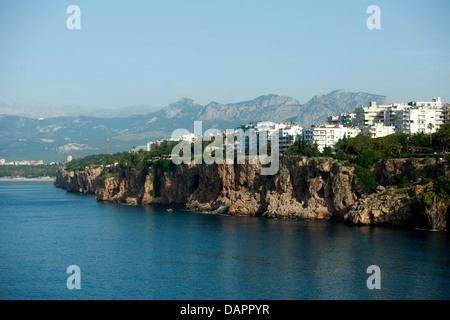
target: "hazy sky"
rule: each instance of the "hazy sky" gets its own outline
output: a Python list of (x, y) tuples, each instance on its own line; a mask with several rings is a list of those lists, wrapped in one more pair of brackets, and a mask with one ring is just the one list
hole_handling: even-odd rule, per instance
[[(260, 95), (271, 93), (293, 97), (304, 103), (315, 95), (341, 89), (387, 95), (395, 102), (407, 102), (413, 100), (427, 100), (440, 95), (446, 102), (450, 102), (450, 0), (407, 1), (321, 0), (316, 1), (206, 0), (95, 1), (73, 0), (69, 1), (1, 0), (0, 5), (0, 102), (7, 103), (27, 102), (105, 107), (121, 107), (139, 104), (164, 106), (183, 97), (189, 97), (204, 105), (211, 101), (227, 103), (253, 99)], [(66, 27), (67, 7), (74, 4), (81, 8), (81, 30), (70, 30)], [(374, 4), (381, 8), (381, 30), (370, 30), (366, 27), (367, 7)]]

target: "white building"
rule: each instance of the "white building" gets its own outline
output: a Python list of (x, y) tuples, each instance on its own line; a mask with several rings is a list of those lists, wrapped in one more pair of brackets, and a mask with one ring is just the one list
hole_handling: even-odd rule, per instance
[(342, 113), (338, 115), (335, 115), (327, 117), (327, 123), (330, 125), (349, 127), (354, 127), (356, 122), (355, 120), (356, 118), (356, 113), (352, 112), (351, 113), (347, 112), (346, 113)]
[(362, 130), (366, 127), (370, 127), (372, 125), (376, 123), (384, 123), (384, 113), (392, 105), (377, 105), (376, 102), (371, 102), (369, 106), (362, 106), (355, 109), (355, 122), (358, 127)]
[(347, 138), (351, 138), (355, 137), (360, 133), (360, 129), (355, 127), (351, 128), (341, 126), (325, 125), (318, 126), (314, 126), (308, 129), (303, 129), (303, 136), (306, 142), (312, 146), (317, 143), (319, 151), (322, 152), (326, 146), (332, 147), (334, 149), (337, 142), (342, 139)]
[[(409, 134), (420, 133), (433, 133), (448, 122), (448, 105), (443, 105), (440, 98), (435, 98), (429, 102), (412, 102), (405, 104), (377, 105), (374, 101), (367, 107), (363, 106), (355, 109), (356, 116), (355, 119), (355, 124), (362, 130), (363, 134), (375, 137), (379, 137), (395, 133), (405, 133)], [(394, 132), (391, 131), (394, 126)]]
[(372, 125), (372, 126), (364, 128), (363, 134), (367, 135), (372, 138), (376, 138), (383, 137), (388, 135), (395, 134), (396, 130), (395, 126), (387, 126), (382, 123), (376, 123)]
[(435, 128), (428, 132), (434, 132), (446, 124), (448, 124), (448, 105), (443, 105), (440, 97), (431, 99), (433, 100), (429, 102), (420, 102), (414, 101), (409, 103), (412, 109), (416, 109), (423, 110), (430, 115), (426, 117), (425, 121), (429, 121), (427, 125), (431, 123)]
[(439, 129), (442, 124), (438, 124), (437, 119), (439, 114), (438, 110), (429, 108), (422, 107), (413, 108), (407, 109), (403, 111), (402, 120), (402, 128), (401, 132), (409, 134), (418, 133), (432, 133)]
[(409, 102), (408, 105), (415, 107), (423, 107), (438, 108), (442, 108), (443, 106), (443, 104), (440, 97), (436, 97), (438, 98), (433, 98), (431, 102), (421, 102), (417, 101)]
[(282, 124), (283, 128), (279, 129), (279, 148), (280, 152), (283, 152), (288, 150), (302, 135), (303, 128), (299, 126), (292, 124)]
[[(289, 149), (302, 134), (302, 128), (294, 123), (276, 123), (269, 121), (261, 121), (259, 122), (252, 122), (240, 125), (237, 129), (241, 129), (249, 135), (245, 137), (245, 150), (248, 151), (257, 148), (258, 151), (260, 147), (260, 136), (264, 134), (265, 138), (264, 141), (270, 141), (270, 137), (273, 132), (278, 132), (279, 138), (279, 151), (283, 152)], [(250, 133), (254, 133), (253, 140), (250, 136)]]

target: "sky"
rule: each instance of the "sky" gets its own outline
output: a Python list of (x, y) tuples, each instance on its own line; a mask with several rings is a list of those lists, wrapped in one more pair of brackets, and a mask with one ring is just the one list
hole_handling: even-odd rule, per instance
[[(307, 1), (293, 0), (179, 0), (115, 1), (73, 0), (67, 1), (1, 0), (0, 5), (0, 103), (20, 103), (76, 105), (106, 108), (116, 108), (142, 104), (163, 107), (186, 96), (204, 105), (212, 101), (227, 103), (249, 100), (265, 94), (287, 95), (304, 103), (317, 94), (326, 94), (337, 89), (386, 95), (394, 102), (424, 101), (439, 96), (446, 102), (450, 102), (450, 1), (444, 0), (417, 1), (411, 0), (348, 0), (344, 1), (328, 0)], [(70, 15), (66, 11), (70, 5), (78, 5), (81, 11), (81, 30), (67, 29), (66, 22)], [(381, 29), (369, 30), (365, 22), (372, 15), (365, 12), (370, 5), (377, 5), (381, 11)]]

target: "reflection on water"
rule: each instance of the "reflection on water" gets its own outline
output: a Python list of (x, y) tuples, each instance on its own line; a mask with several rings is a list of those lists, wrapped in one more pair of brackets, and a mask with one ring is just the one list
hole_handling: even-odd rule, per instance
[[(145, 207), (98, 203), (93, 197), (69, 194), (45, 182), (0, 182), (0, 298), (44, 299), (48, 298), (65, 299), (449, 299), (450, 269), (449, 240), (446, 232), (432, 232), (374, 227), (359, 227), (323, 221), (287, 221), (248, 217), (235, 217), (195, 213), (176, 208), (169, 214), (164, 207)], [(82, 290), (71, 291), (66, 288), (66, 267), (73, 264), (79, 265), (82, 273)], [(366, 286), (367, 275), (366, 270), (369, 265), (378, 265), (381, 269), (382, 290), (369, 290)]]

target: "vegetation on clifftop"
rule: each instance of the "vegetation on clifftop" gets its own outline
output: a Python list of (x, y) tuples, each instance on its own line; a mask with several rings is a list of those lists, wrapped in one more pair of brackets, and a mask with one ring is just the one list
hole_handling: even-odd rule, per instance
[(168, 157), (176, 143), (176, 142), (170, 144), (166, 144), (154, 147), (151, 151), (147, 151), (141, 150), (137, 152), (122, 152), (111, 154), (96, 154), (77, 159), (73, 159), (70, 163), (67, 163), (65, 167), (67, 171), (83, 171), (90, 166), (102, 166), (104, 167), (116, 164), (122, 168), (142, 168), (146, 166), (151, 165), (160, 160), (164, 157)]

